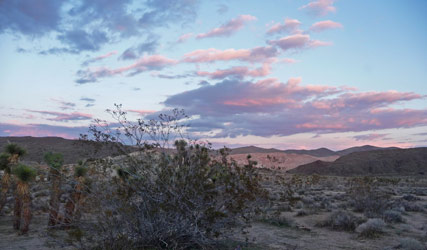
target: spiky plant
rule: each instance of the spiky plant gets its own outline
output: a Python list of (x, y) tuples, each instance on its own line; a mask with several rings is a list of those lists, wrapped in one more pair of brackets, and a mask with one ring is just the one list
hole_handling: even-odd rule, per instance
[(16, 144), (12, 143), (10, 143), (5, 146), (4, 150), (5, 154), (4, 152), (1, 157), (2, 165), (2, 169), (4, 173), (2, 177), (2, 191), (0, 199), (0, 211), (3, 211), (2, 210), (5, 205), (7, 201), (7, 194), (14, 181), (11, 175), (12, 167), (18, 163), (19, 157), (25, 155), (26, 151), (21, 147)]
[(59, 201), (61, 192), (60, 193), (61, 179), (60, 170), (64, 162), (63, 158), (63, 154), (57, 153), (47, 152), (44, 157), (45, 162), (49, 165), (50, 169), (49, 170), (49, 179), (51, 182), (50, 196), (49, 207), (49, 217), (48, 226), (54, 226), (59, 223), (58, 218), (59, 205), (60, 205)]
[(17, 164), (19, 158), (26, 154), (26, 150), (14, 143), (9, 143), (9, 144), (5, 146), (5, 150), (4, 151), (9, 154), (10, 154), (10, 163), (13, 164)]
[[(31, 219), (31, 207), (30, 209), (31, 202), (29, 186), (29, 182), (36, 176), (36, 171), (32, 168), (25, 165), (21, 164), (14, 168), (13, 173), (16, 177), (18, 181), (17, 183), (15, 199), (14, 218), (14, 228), (18, 230), (20, 229), (22, 234), (24, 234), (28, 232)], [(21, 219), (23, 223), (21, 227), (21, 225)]]
[(6, 153), (2, 153), (0, 156), (0, 170), (3, 170), (3, 175), (1, 181), (1, 186), (0, 207), (0, 212), (1, 212), (6, 203), (7, 199), (7, 194), (10, 186), (11, 178), (10, 174), (11, 174), (10, 154)]
[(75, 167), (74, 171), (74, 175), (76, 180), (76, 185), (73, 192), (67, 202), (65, 206), (65, 212), (64, 223), (66, 228), (70, 226), (73, 221), (76, 212), (81, 201), (83, 188), (84, 188), (84, 177), (86, 174), (88, 169), (84, 165), (84, 163), (80, 162), (79, 161), (79, 165)]

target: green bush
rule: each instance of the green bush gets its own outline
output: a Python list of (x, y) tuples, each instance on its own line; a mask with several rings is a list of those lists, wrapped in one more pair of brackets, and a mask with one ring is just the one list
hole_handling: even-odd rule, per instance
[(44, 157), (45, 162), (51, 167), (58, 169), (62, 166), (64, 162), (63, 155), (60, 153), (55, 153), (49, 152), (45, 154)]

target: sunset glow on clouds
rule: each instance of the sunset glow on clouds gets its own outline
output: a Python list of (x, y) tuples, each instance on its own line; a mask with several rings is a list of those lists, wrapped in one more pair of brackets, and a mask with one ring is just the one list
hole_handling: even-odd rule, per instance
[(427, 145), (427, 74), (427, 35), (419, 31), (427, 29), (426, 4), (422, 1), (412, 3), (379, 1), (370, 4), (354, 0), (343, 1), (325, 0), (270, 2), (249, 1), (241, 2), (187, 0), (143, 1), (126, 0), (62, 1), (48, 0), (20, 1), (7, 0), (0, 2), (0, 71), (0, 136), (57, 136), (75, 138), (85, 131), (94, 118), (110, 119), (104, 111), (115, 103), (121, 103), (131, 119), (150, 118), (174, 108), (183, 108), (191, 118), (190, 133), (198, 138), (211, 140), (217, 147), (224, 143), (231, 146), (254, 145), (282, 148), (309, 148), (326, 146), (335, 149), (366, 144), (407, 147)]

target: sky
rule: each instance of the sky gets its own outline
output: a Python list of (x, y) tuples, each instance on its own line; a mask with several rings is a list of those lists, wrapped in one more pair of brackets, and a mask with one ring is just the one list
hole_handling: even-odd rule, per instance
[(130, 120), (154, 118), (175, 108), (183, 109), (190, 118), (188, 133), (195, 139), (209, 140), (216, 147), (226, 146), (233, 147), (252, 145), (263, 147), (310, 149), (324, 147), (335, 150), (364, 145), (411, 147), (427, 146), (427, 10), (427, 1), (409, 0), (247, 0), (243, 1), (153, 0), (93, 0), (89, 1), (67, 0), (2, 0), (0, 4), (0, 136), (58, 136), (66, 138), (78, 138), (80, 133), (86, 133), (94, 119), (112, 119), (105, 110), (121, 103)]

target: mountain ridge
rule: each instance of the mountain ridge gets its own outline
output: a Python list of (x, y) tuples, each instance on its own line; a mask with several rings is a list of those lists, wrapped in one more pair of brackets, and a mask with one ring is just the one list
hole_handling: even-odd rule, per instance
[(401, 149), (377, 150), (353, 152), (343, 156), (332, 162), (327, 162), (319, 160), (307, 164), (301, 165), (287, 172), (295, 174), (311, 175), (309, 174), (331, 175), (344, 176), (367, 175), (423, 175), (427, 174), (427, 147), (421, 147), (417, 148)]

